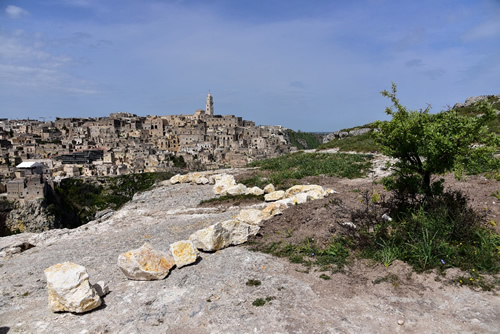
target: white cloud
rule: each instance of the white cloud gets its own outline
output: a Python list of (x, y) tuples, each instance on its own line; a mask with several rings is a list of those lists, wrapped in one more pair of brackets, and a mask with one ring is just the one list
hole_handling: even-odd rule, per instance
[(12, 5), (10, 5), (6, 7), (5, 11), (10, 17), (15, 19), (27, 15), (29, 15), (29, 12), (19, 7)]

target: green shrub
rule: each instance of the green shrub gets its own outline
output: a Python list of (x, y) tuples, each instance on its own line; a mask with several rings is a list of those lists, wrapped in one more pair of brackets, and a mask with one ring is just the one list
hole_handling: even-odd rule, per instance
[[(482, 225), (485, 218), (468, 205), (468, 198), (459, 192), (450, 192), (436, 196), (419, 206), (397, 207), (394, 211), (394, 219), (391, 223), (373, 221), (371, 227), (365, 225), (355, 239), (358, 246), (362, 248), (364, 256), (376, 259), (388, 266), (396, 259), (408, 262), (418, 271), (424, 271), (432, 268), (457, 267), (467, 270), (478, 270), (479, 272), (494, 273), (500, 272), (500, 236)], [(372, 203), (371, 206), (381, 206), (381, 203)], [(363, 215), (358, 214), (357, 220)]]
[(383, 153), (397, 160), (392, 166), (396, 176), (386, 179), (384, 185), (389, 189), (395, 191), (402, 201), (414, 201), (423, 196), (425, 198), (442, 192), (442, 180), (433, 182), (432, 177), (436, 174), (442, 174), (453, 171), (459, 175), (466, 170), (466, 166), (481, 161), (482, 166), (489, 162), (494, 163), (494, 156), (499, 140), (495, 134), (488, 132), (487, 124), (496, 117), (495, 111), (487, 101), (480, 101), (475, 107), (481, 117), (469, 117), (458, 114), (454, 109), (435, 114), (429, 114), (430, 107), (419, 111), (410, 110), (400, 104), (396, 96), (397, 86), (393, 83), (391, 92), (383, 91), (382, 95), (390, 99), (394, 106), (386, 108), (386, 113), (393, 118), (388, 122), (378, 122), (381, 131), (373, 134)]

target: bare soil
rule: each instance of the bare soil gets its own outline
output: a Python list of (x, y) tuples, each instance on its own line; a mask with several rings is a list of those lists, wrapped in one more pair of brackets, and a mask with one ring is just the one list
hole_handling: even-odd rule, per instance
[[(327, 244), (335, 234), (348, 233), (348, 228), (342, 225), (351, 221), (350, 212), (363, 207), (363, 194), (367, 191), (370, 197), (374, 194), (378, 194), (381, 198), (391, 196), (381, 184), (368, 178), (358, 179), (345, 179), (321, 176), (323, 177), (312, 177), (300, 180), (300, 184), (318, 184), (326, 188), (333, 188), (337, 193), (323, 199), (310, 202), (297, 206), (289, 208), (280, 216), (276, 216), (266, 222), (261, 228), (258, 235), (251, 240), (264, 245), (268, 245), (274, 242), (284, 242), (294, 244), (302, 241), (306, 238), (312, 238), (320, 244)], [(445, 176), (445, 190), (459, 190), (469, 197), (469, 205), (485, 214), (484, 224), (494, 227), (487, 222), (492, 220), (497, 224), (496, 231), (500, 233), (500, 201), (492, 195), (500, 189), (500, 182), (480, 176), (469, 176), (460, 181), (450, 174)], [(340, 206), (334, 204), (341, 202)]]

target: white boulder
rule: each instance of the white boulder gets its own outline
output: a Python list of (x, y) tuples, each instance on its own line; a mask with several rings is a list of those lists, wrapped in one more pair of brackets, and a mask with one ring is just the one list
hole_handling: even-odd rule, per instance
[(101, 305), (101, 299), (97, 292), (89, 283), (89, 277), (85, 267), (71, 262), (65, 262), (51, 266), (44, 271), (47, 280), (48, 296), (48, 303), (49, 307), (52, 312), (64, 312), (83, 313), (95, 309)]
[(279, 191), (274, 191), (270, 193), (267, 193), (264, 197), (265, 201), (267, 202), (280, 200), (284, 198), (285, 198), (285, 191), (281, 190), (277, 190)]
[(189, 238), (193, 243), (196, 248), (205, 251), (216, 251), (228, 246), (227, 241), (229, 237), (227, 230), (223, 228), (220, 222), (197, 231), (192, 234)]
[(159, 280), (165, 278), (168, 274), (171, 268), (175, 265), (175, 261), (169, 254), (154, 250), (149, 243), (145, 243), (142, 247), (120, 254), (118, 258), (118, 265), (119, 267), (127, 278), (133, 280)]
[(228, 235), (227, 246), (232, 245), (238, 245), (246, 242), (249, 236), (257, 234), (257, 233), (260, 228), (259, 226), (246, 224), (241, 222), (237, 220), (229, 220), (221, 223), (223, 228), (228, 231)]
[(193, 243), (195, 247), (204, 251), (216, 251), (227, 247), (231, 245), (237, 245), (246, 242), (249, 236), (256, 234), (260, 228), (259, 226), (247, 224), (235, 219), (217, 223), (201, 230), (194, 232), (189, 238)]
[(266, 193), (267, 194), (275, 191), (275, 188), (273, 184), (270, 184), (266, 185), (263, 189), (264, 193)]
[(247, 190), (247, 194), (249, 194), (259, 196), (264, 194), (264, 191), (258, 187), (254, 186), (255, 187), (249, 188)]
[(307, 193), (299, 193), (295, 195), (294, 195), (289, 198), (291, 200), (292, 204), (296, 205), (306, 203), (312, 197)]
[(224, 193), (227, 189), (232, 187), (232, 186), (236, 185), (236, 182), (233, 175), (226, 174), (222, 174), (219, 178), (214, 178), (214, 180), (216, 180), (215, 184), (213, 188), (213, 192), (218, 195), (220, 195)]
[(260, 212), (264, 220), (270, 219), (272, 217), (277, 215), (281, 215), (286, 208), (288, 207), (286, 203), (280, 202), (275, 202), (270, 204)]
[(241, 184), (237, 184), (228, 188), (224, 191), (223, 190), (222, 195), (226, 195), (225, 194), (233, 196), (239, 195), (243, 195), (247, 193), (247, 188), (245, 185)]
[(239, 212), (239, 214), (234, 218), (237, 220), (244, 223), (251, 225), (260, 225), (260, 224), (263, 219), (262, 215), (261, 210), (255, 209), (244, 209)]
[(197, 259), (199, 254), (197, 250), (192, 241), (188, 240), (181, 240), (170, 245), (170, 251), (174, 259), (175, 263), (178, 268), (194, 263)]

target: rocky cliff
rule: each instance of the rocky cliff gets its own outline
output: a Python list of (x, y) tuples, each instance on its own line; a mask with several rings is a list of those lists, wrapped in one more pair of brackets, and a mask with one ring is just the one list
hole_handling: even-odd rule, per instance
[(48, 211), (43, 199), (39, 199), (37, 200), (22, 202), (17, 201), (12, 204), (12, 210), (5, 216), (5, 228), (11, 233), (31, 232), (36, 233), (46, 231), (52, 229), (61, 227), (60, 222), (58, 222), (54, 214)]

